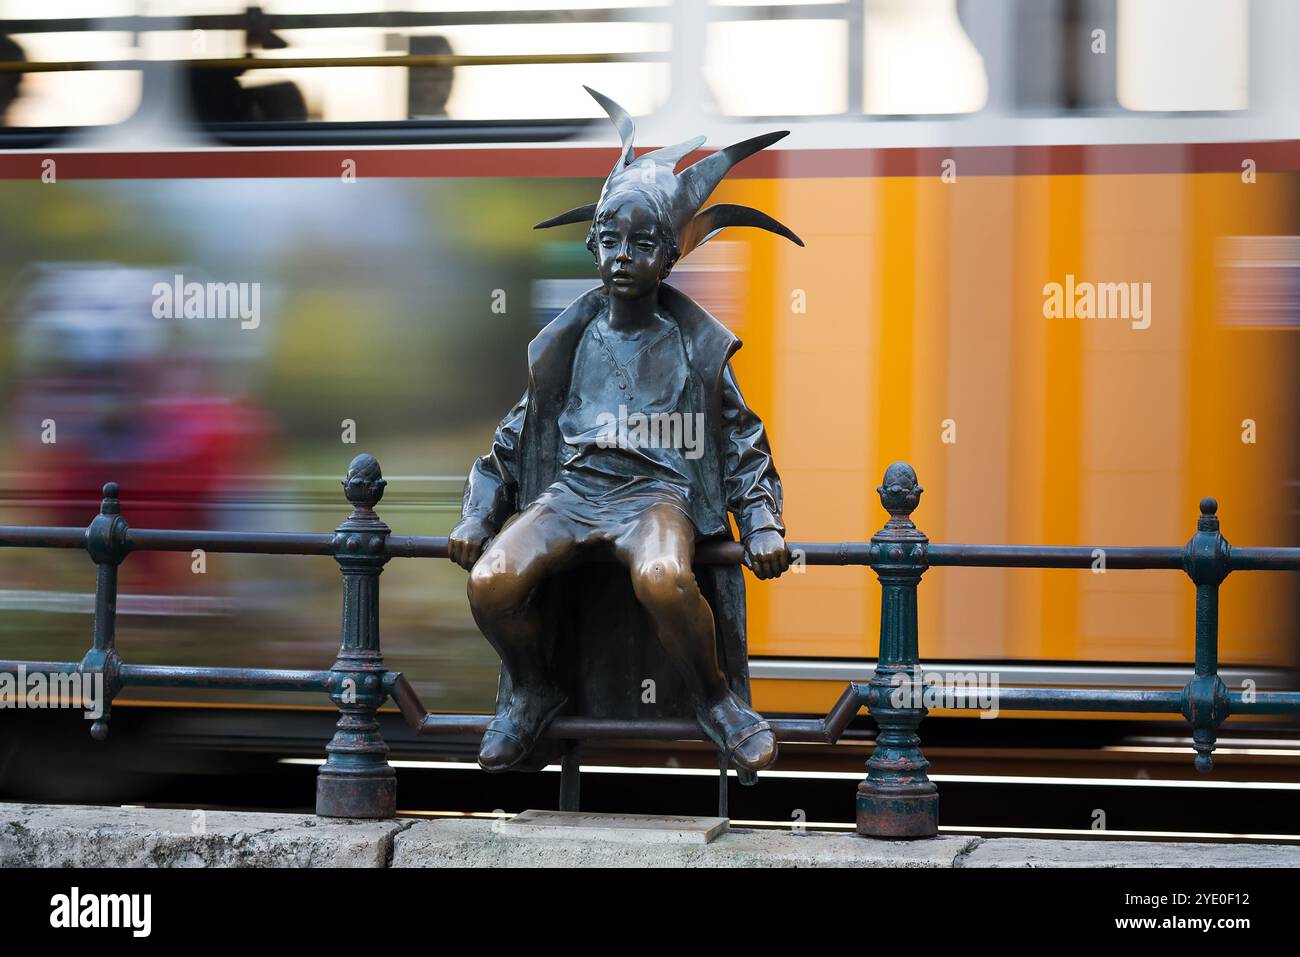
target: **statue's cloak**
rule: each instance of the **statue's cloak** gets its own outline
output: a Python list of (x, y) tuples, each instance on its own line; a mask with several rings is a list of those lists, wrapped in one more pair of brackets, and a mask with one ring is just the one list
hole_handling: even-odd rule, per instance
[[(610, 719), (695, 718), (695, 701), (655, 635), (654, 624), (633, 594), (628, 571), (615, 562), (593, 560), (549, 578), (534, 594), (553, 653), (554, 674), (570, 695), (569, 714)], [(667, 284), (660, 284), (659, 308), (678, 324), (689, 366), (682, 409), (705, 414), (705, 455), (694, 464), (698, 480), (687, 501), (701, 541), (734, 539), (727, 513), (734, 513), (742, 536), (767, 527), (782, 531), (780, 487), (761, 420), (744, 405), (728, 363), (742, 343), (734, 334), (687, 296)], [(528, 390), (498, 428), (492, 452), (477, 461), (467, 481), (463, 514), (479, 514), (496, 527), (523, 509), (559, 478), (563, 444), (557, 422), (566, 404), (575, 351), (586, 326), (607, 303), (607, 290), (598, 286), (579, 297), (540, 332), (528, 348)], [(745, 585), (741, 566), (696, 565), (693, 571), (714, 616), (719, 662), (735, 694), (750, 702), (746, 630)], [(557, 756), (554, 742), (547, 742), (529, 767), (538, 767)], [(498, 691), (498, 709), (509, 699), (510, 678), (503, 668)], [(742, 771), (742, 781), (753, 782), (752, 772)]]

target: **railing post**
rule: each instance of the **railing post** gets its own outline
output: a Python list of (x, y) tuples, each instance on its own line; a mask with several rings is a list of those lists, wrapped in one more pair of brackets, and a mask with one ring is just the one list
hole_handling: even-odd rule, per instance
[(1196, 533), (1187, 544), (1183, 567), (1196, 586), (1195, 647), (1195, 675), (1183, 690), (1182, 714), (1192, 726), (1196, 769), (1206, 773), (1213, 768), (1212, 753), (1216, 744), (1217, 729), (1230, 713), (1230, 700), (1228, 691), (1218, 674), (1218, 624), (1219, 586), (1231, 570), (1230, 547), (1220, 531), (1216, 499), (1206, 498), (1201, 501)]
[(923, 491), (910, 464), (896, 462), (888, 467), (878, 494), (891, 519), (872, 539), (872, 565), (882, 586), (880, 641), (878, 663), (870, 684), (873, 701), (889, 701), (889, 706), (870, 705), (869, 710), (879, 729), (873, 753), (867, 763), (868, 776), (857, 788), (857, 832), (862, 836), (892, 839), (934, 837), (938, 830), (938, 795), (936, 786), (926, 776), (929, 763), (922, 754), (917, 728), (927, 712), (918, 699), (923, 686), (916, 678), (919, 665), (917, 587), (927, 566), (927, 537), (916, 528), (910, 517)]
[(96, 565), (96, 582), (94, 606), (92, 647), (83, 658), (78, 669), (82, 674), (102, 674), (102, 715), (92, 723), (90, 731), (93, 739), (103, 741), (108, 734), (112, 702), (121, 688), (120, 674), (121, 660), (115, 648), (115, 633), (118, 580), (118, 567), (130, 551), (126, 543), (127, 523), (120, 513), (119, 486), (114, 481), (104, 484), (100, 512), (85, 530), (85, 548)]
[(380, 733), (376, 711), (387, 697), (383, 682), (385, 671), (379, 637), (379, 577), (387, 560), (386, 539), (390, 529), (373, 512), (386, 484), (377, 461), (366, 453), (353, 459), (342, 487), (354, 510), (335, 532), (335, 555), (343, 575), (342, 643), (330, 674), (330, 696), (341, 712), (335, 733), (327, 748), (328, 758), (318, 773), (316, 814), (324, 817), (387, 818), (395, 815), (396, 778), (394, 769), (386, 762), (389, 750)]

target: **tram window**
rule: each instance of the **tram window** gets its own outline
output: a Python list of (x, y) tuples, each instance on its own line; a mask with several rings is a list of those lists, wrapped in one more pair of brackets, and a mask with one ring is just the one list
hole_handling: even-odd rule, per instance
[(1083, 110), (1114, 111), (1117, 105), (1115, 92), (1116, 58), (1115, 0), (1017, 0), (1015, 7), (1015, 53), (1014, 106), (1023, 111), (1063, 112)]
[(1117, 60), (1117, 83), (1119, 103), (1127, 109), (1139, 111), (1226, 111), (1246, 109), (1248, 102), (1249, 38), (1249, 0), (1119, 0), (1117, 14), (1118, 51)]
[[(259, 5), (243, 0), (166, 0), (141, 15), (137, 4), (112, 0), (69, 0), (58, 8), (70, 25), (65, 31), (40, 0), (0, 0), (0, 17), (29, 29), (0, 45), (0, 60), (17, 58), (87, 64), (110, 60), (156, 61), (162, 68), (149, 71), (148, 83), (179, 85), (193, 117), (204, 123), (275, 121), (357, 122), (439, 118), (460, 121), (563, 119), (603, 115), (581, 85), (624, 90), (621, 101), (634, 115), (652, 111), (667, 100), (671, 73), (669, 0), (567, 0), (559, 11), (551, 0), (464, 0), (453, 5), (453, 22), (445, 22), (448, 4), (431, 0), (412, 0), (394, 14), (372, 0), (265, 0)], [(57, 126), (118, 122), (132, 115), (142, 100), (139, 72), (72, 69), (22, 76), (12, 107), (9, 125)], [(384, 66), (382, 59), (428, 54), (519, 58), (522, 63)], [(374, 58), (378, 65), (308, 65), (301, 60)], [(280, 68), (278, 58), (300, 61)]]
[[(0, 72), (0, 127), (65, 127), (109, 124), (123, 121), (137, 109), (141, 99), (141, 78), (138, 70), (101, 70), (91, 71), (31, 72)], [(135, 50), (130, 32), (86, 32), (78, 19), (76, 30), (25, 32), (28, 18), (48, 19), (49, 5), (38, 0), (0, 0), (0, 64), (78, 61), (109, 61), (134, 59)], [(57, 7), (61, 19), (131, 13), (130, 4), (108, 0), (66, 0)]]
[[(1015, 55), (1014, 107), (1028, 112), (1229, 111), (1247, 108), (1249, 0), (1014, 0)], [(977, 0), (966, 0), (965, 15), (975, 14)]]
[[(957, 0), (853, 0), (840, 4), (817, 3), (813, 0), (713, 0), (705, 74), (720, 111), (732, 115), (825, 115), (859, 112), (876, 115), (956, 114), (981, 110), (987, 96), (987, 80), (982, 59), (959, 20)], [(750, 7), (750, 20), (728, 17), (726, 7)], [(761, 7), (779, 5), (782, 9), (765, 18)], [(809, 16), (801, 19), (796, 8), (810, 5)], [(855, 18), (854, 7), (861, 7), (861, 18)]]
[[(619, 62), (533, 63), (402, 68), (341, 67), (258, 71), (258, 80), (295, 83), (303, 92), (310, 119), (331, 122), (446, 118), (454, 120), (532, 120), (604, 115), (581, 86), (627, 90), (625, 106), (635, 114), (648, 113), (667, 99), (670, 71), (667, 61), (671, 27), (665, 22), (488, 24), (392, 29), (287, 29), (276, 32), (288, 45), (287, 49), (264, 54), (268, 60), (281, 56), (323, 58), (438, 53), (466, 56), (537, 56), (593, 54), (658, 55), (659, 62)], [(492, 5), (494, 9), (524, 9), (527, 5), (517, 0)]]
[(847, 110), (845, 24), (822, 21), (755, 21), (712, 22), (708, 27), (708, 52), (704, 72), (708, 87), (715, 98), (718, 111), (732, 116), (841, 114)]
[(881, 115), (914, 114), (957, 114), (975, 112), (985, 106), (988, 90), (984, 61), (968, 36), (958, 16), (958, 0), (865, 0), (865, 31), (863, 112)]

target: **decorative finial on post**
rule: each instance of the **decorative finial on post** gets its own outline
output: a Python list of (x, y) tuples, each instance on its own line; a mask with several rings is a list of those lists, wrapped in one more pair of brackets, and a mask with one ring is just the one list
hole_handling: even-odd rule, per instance
[(379, 463), (373, 456), (367, 453), (361, 453), (352, 460), (342, 484), (346, 497), (356, 510), (373, 513), (374, 508), (382, 498), (387, 481), (383, 478)]
[(119, 493), (119, 485), (115, 482), (107, 482), (102, 489), (103, 497), (100, 510), (100, 515), (117, 515), (121, 512)]
[(1204, 531), (1219, 532), (1219, 520), (1217, 516), (1218, 503), (1213, 497), (1206, 497), (1199, 503), (1200, 513), (1197, 525), (1198, 531)]
[(888, 538), (915, 539), (920, 535), (910, 516), (918, 506), (923, 489), (918, 483), (915, 471), (907, 462), (894, 462), (887, 467), (882, 484), (877, 490), (883, 507), (888, 511), (891, 517), (877, 537)]
[(126, 540), (127, 530), (126, 520), (121, 516), (120, 490), (117, 482), (108, 482), (102, 486), (102, 498), (99, 513), (91, 522), (85, 534), (85, 546), (92, 560), (99, 565), (116, 565), (124, 560), (129, 551)]

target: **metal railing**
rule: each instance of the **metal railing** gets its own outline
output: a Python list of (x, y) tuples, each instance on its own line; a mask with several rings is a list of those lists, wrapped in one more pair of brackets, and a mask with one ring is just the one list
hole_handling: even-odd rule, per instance
[[(396, 536), (374, 511), (387, 485), (373, 456), (355, 457), (342, 484), (353, 511), (332, 534), (260, 533), (132, 529), (121, 515), (118, 485), (107, 483), (99, 513), (87, 527), (0, 526), (0, 547), (85, 549), (97, 567), (92, 647), (80, 662), (0, 661), (0, 674), (97, 675), (105, 694), (103, 715), (92, 724), (91, 735), (101, 740), (107, 735), (112, 700), (126, 687), (153, 687), (298, 691), (328, 694), (340, 717), (317, 779), (316, 814), (327, 817), (388, 818), (396, 812), (396, 779), (377, 720), (377, 710), (391, 698), (417, 734), (482, 736), (490, 716), (429, 713), (404, 675), (385, 669), (379, 635), (379, 578), (385, 564), (394, 558), (446, 558), (446, 536)], [(929, 567), (1092, 568), (1100, 550), (1109, 569), (1183, 569), (1196, 592), (1195, 671), (1182, 690), (996, 688), (998, 707), (1034, 711), (1091, 711), (1182, 714), (1192, 727), (1196, 769), (1210, 771), (1218, 727), (1232, 714), (1300, 714), (1300, 692), (1230, 691), (1218, 675), (1218, 587), (1231, 571), (1300, 570), (1300, 548), (1242, 548), (1230, 546), (1220, 532), (1216, 501), (1203, 499), (1195, 533), (1185, 546), (1112, 548), (933, 544), (911, 521), (922, 491), (909, 464), (891, 464), (878, 493), (890, 520), (867, 542), (789, 544), (806, 565), (870, 565), (883, 587), (878, 664), (869, 683), (850, 683), (823, 719), (769, 719), (779, 741), (835, 743), (863, 706), (880, 728), (857, 795), (857, 832), (874, 838), (934, 837), (938, 827), (938, 792), (929, 779), (917, 729), (928, 710), (907, 693), (919, 666), (917, 588)], [(342, 640), (334, 665), (326, 671), (139, 665), (126, 664), (116, 649), (117, 567), (134, 551), (193, 551), (332, 556), (343, 575)], [(690, 719), (616, 720), (567, 715), (553, 721), (546, 735), (569, 742), (605, 738), (704, 741), (700, 727)], [(741, 545), (730, 542), (702, 545), (695, 560), (701, 564), (739, 564)], [(979, 707), (980, 696), (967, 687), (929, 689), (943, 698), (945, 708)], [(560, 804), (576, 807), (576, 765), (565, 758)]]

